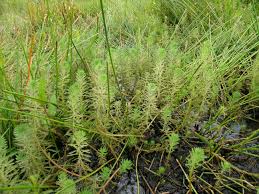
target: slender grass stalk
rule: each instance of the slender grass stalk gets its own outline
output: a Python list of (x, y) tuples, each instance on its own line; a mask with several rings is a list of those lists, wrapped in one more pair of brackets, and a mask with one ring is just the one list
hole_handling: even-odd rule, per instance
[(59, 82), (59, 71), (58, 56), (58, 41), (56, 41), (55, 44), (55, 54), (54, 52), (55, 56), (55, 72), (56, 76), (55, 83), (56, 87), (55, 85), (56, 95), (57, 99), (58, 98), (59, 94), (58, 88)]
[(108, 117), (110, 117), (111, 104), (110, 89), (110, 85), (109, 70), (109, 66), (107, 61), (106, 64), (106, 70), (107, 84), (107, 88), (108, 100), (107, 98), (108, 102)]
[[(122, 94), (119, 84), (115, 69), (113, 61), (110, 47), (110, 43), (109, 40), (107, 27), (106, 22), (105, 15), (104, 11), (103, 0), (100, 0), (100, 3), (102, 15), (104, 30), (105, 34), (106, 44), (107, 48), (110, 61), (112, 69), (113, 74), (114, 76), (115, 82), (117, 85), (119, 92), (120, 90), (121, 96)], [(108, 67), (107, 69), (109, 69)], [(108, 66), (108, 63), (107, 64)]]
[(69, 13), (69, 46), (70, 58), (69, 62), (70, 60), (70, 77), (71, 79), (73, 68), (73, 13), (74, 15), (73, 11), (73, 7), (71, 13)]
[(86, 71), (89, 77), (91, 74), (91, 70), (89, 66), (82, 56), (74, 43), (73, 39), (72, 41), (73, 47), (75, 48), (76, 52), (78, 55), (81, 61), (84, 65), (84, 66), (86, 69)]
[(40, 186), (34, 186), (27, 185), (23, 186), (18, 186), (4, 187), (0, 187), (0, 191), (11, 191), (22, 190), (26, 190), (30, 189), (34, 190), (41, 189), (56, 188), (58, 187), (54, 186), (44, 186), (38, 185)]
[[(22, 94), (19, 93), (6, 90), (2, 90), (3, 93), (12, 94), (15, 98), (16, 99), (18, 100), (18, 97), (23, 98), (21, 99), (27, 98), (36, 102), (43, 103), (51, 104), (52, 105), (58, 107), (58, 105), (52, 102), (47, 101), (40, 99), (30, 96)], [(14, 101), (14, 103), (17, 103), (17, 101)]]

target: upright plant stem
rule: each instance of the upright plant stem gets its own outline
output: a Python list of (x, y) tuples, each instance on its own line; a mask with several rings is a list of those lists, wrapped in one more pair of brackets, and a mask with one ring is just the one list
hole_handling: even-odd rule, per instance
[[(108, 33), (105, 17), (104, 10), (103, 2), (104, 1), (100, 0), (100, 3), (102, 15), (103, 22), (105, 35), (106, 43), (107, 48), (108, 52), (111, 65), (114, 77), (115, 77), (115, 81), (120, 92), (121, 94), (121, 91), (119, 85), (119, 84), (116, 73), (114, 66), (114, 65), (111, 53), (110, 46), (109, 42)], [(108, 62), (107, 65), (108, 67)], [(108, 77), (108, 74), (107, 75)]]
[(70, 26), (69, 33), (69, 44), (70, 60), (70, 79), (72, 75), (73, 59), (73, 46), (72, 41), (73, 43), (72, 39), (73, 41), (73, 9), (72, 12), (70, 16), (70, 24), (69, 28)]
[(58, 53), (58, 43), (56, 40), (55, 47), (55, 63), (56, 77), (56, 98), (58, 98), (58, 88), (59, 76), (59, 72), (58, 59), (58, 55), (57, 57)]
[(33, 56), (33, 52), (35, 39), (34, 35), (32, 35), (31, 40), (31, 44), (29, 49), (28, 62), (28, 66), (27, 71), (28, 69), (27, 76), (27, 77), (24, 90), (24, 94), (26, 94), (26, 89), (29, 83), (31, 78), (31, 73), (32, 75), (31, 70), (32, 60)]
[(110, 116), (110, 112), (111, 106), (110, 107), (111, 102), (110, 97), (110, 86), (109, 71), (109, 67), (108, 62), (106, 62), (106, 66), (107, 80), (107, 86), (108, 100), (108, 116)]

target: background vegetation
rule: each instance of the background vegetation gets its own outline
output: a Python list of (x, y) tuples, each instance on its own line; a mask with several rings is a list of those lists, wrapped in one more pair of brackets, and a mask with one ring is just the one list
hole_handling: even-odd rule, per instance
[(102, 1), (92, 0), (59, 1), (55, 0), (1, 0), (0, 5), (0, 173), (0, 192), (7, 193), (115, 193), (121, 177), (135, 173), (138, 194), (143, 186), (147, 193), (171, 192), (194, 193), (256, 193), (259, 175), (258, 161), (259, 107), (259, 59), (258, 52), (259, 40), (259, 6), (256, 1), (234, 0), (106, 0)]

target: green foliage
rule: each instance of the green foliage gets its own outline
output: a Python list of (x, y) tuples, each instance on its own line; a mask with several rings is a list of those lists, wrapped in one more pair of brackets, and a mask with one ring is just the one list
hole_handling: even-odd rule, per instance
[(138, 141), (136, 137), (134, 136), (130, 136), (128, 140), (128, 145), (129, 147), (133, 147), (133, 146), (137, 145)]
[(192, 177), (193, 173), (197, 168), (201, 166), (204, 161), (206, 157), (203, 149), (198, 147), (192, 149), (190, 154), (187, 160), (187, 164), (186, 164), (189, 169), (189, 176)]
[(256, 95), (259, 96), (259, 72), (258, 74), (259, 70), (259, 57), (257, 56), (259, 56), (257, 53), (256, 59), (254, 65), (253, 73), (252, 78), (252, 87), (253, 93), (254, 91)]
[[(237, 0), (202, 0), (198, 2), (194, 0), (104, 0), (104, 14), (107, 27), (103, 26), (99, 0), (63, 0), (26, 1), (20, 0), (1, 0), (0, 7), (0, 162), (0, 189), (6, 189), (11, 193), (50, 192), (58, 186), (57, 193), (77, 193), (75, 182), (80, 182), (80, 188), (88, 188), (80, 193), (96, 193), (110, 177), (114, 169), (119, 166), (120, 174), (125, 173), (133, 168), (133, 161), (120, 159), (131, 153), (135, 159), (135, 153), (141, 152), (138, 163), (143, 161), (152, 172), (156, 160), (146, 159), (147, 154), (157, 155), (168, 153), (168, 160), (173, 159), (185, 160), (184, 156), (169, 157), (181, 142), (180, 150), (192, 149), (187, 159), (188, 177), (194, 188), (208, 188), (202, 176), (194, 178), (194, 173), (205, 170), (211, 172), (214, 181), (209, 182), (214, 193), (218, 193), (225, 187), (233, 192), (251, 192), (255, 175), (247, 169), (241, 171), (227, 162), (216, 163), (214, 159), (220, 159), (239, 154), (254, 159), (257, 147), (252, 146), (256, 140), (257, 131), (245, 126), (237, 136), (237, 144), (233, 145), (225, 135), (225, 129), (240, 119), (256, 120), (259, 99), (258, 30), (257, 14), (258, 10), (255, 1)], [(205, 149), (213, 153), (213, 159), (208, 160), (208, 164), (200, 168), (205, 160)], [(64, 174), (57, 175), (57, 168), (75, 175), (73, 179)], [(161, 175), (166, 174), (164, 166), (153, 171)], [(228, 154), (221, 152), (219, 143), (229, 150)], [(174, 163), (168, 162), (166, 168), (174, 168)], [(193, 148), (189, 145), (202, 145), (204, 148)], [(228, 181), (225, 173), (235, 170), (239, 173), (228, 173)], [(108, 42), (110, 47), (111, 55), (107, 54)], [(27, 66), (32, 59), (30, 70)], [(27, 187), (20, 191), (19, 186)], [(106, 41), (105, 28), (108, 34)]]
[(76, 76), (76, 82), (70, 86), (69, 90), (68, 103), (71, 113), (71, 119), (74, 125), (76, 124), (80, 124), (82, 122), (83, 116), (85, 112), (86, 106), (86, 104), (84, 100), (86, 91), (86, 76), (84, 71), (82, 70), (78, 70)]
[(111, 174), (111, 169), (108, 167), (104, 167), (103, 169), (102, 167), (101, 177), (103, 181), (107, 181), (109, 178)]
[(104, 164), (105, 163), (107, 159), (106, 160), (108, 152), (108, 151), (106, 147), (101, 147), (98, 151), (99, 162), (100, 164)]
[(47, 84), (45, 79), (41, 79), (39, 80), (38, 93), (38, 99), (39, 99), (46, 102), (47, 100), (47, 93), (46, 95), (47, 88)]
[(79, 193), (81, 194), (94, 194), (94, 193), (91, 189), (87, 188), (85, 189), (84, 190)]
[(89, 161), (90, 163), (90, 151), (88, 148), (88, 140), (86, 134), (86, 132), (79, 130), (78, 130), (74, 132), (71, 138), (69, 146), (70, 146), (74, 149), (67, 155), (69, 156), (74, 160), (76, 160), (76, 165), (78, 169), (82, 169), (85, 171), (89, 171), (90, 169), (87, 164)]
[(8, 154), (8, 149), (4, 137), (0, 136), (0, 187), (5, 186), (9, 186), (14, 185), (17, 180), (18, 171), (17, 170), (13, 160), (11, 157), (13, 155)]
[(145, 100), (144, 115), (145, 120), (144, 124), (147, 125), (149, 124), (150, 120), (152, 120), (156, 114), (158, 110), (157, 109), (157, 87), (155, 83), (147, 83), (145, 96)]
[(162, 175), (166, 172), (166, 168), (164, 166), (160, 166), (158, 170), (158, 174), (161, 175)]
[(231, 101), (234, 103), (238, 102), (240, 100), (241, 96), (240, 92), (236, 91), (234, 91), (231, 97)]
[(230, 171), (232, 166), (231, 163), (227, 162), (228, 161), (224, 161), (222, 162), (221, 163), (221, 169), (222, 173), (227, 172), (229, 172)]
[(48, 106), (48, 114), (51, 116), (55, 116), (57, 112), (57, 107), (56, 106), (57, 102), (57, 98), (55, 94), (53, 94), (50, 98), (50, 102)]
[(171, 116), (172, 112), (170, 107), (168, 106), (166, 106), (162, 111), (162, 116), (161, 114), (162, 118), (163, 122), (164, 122), (163, 127), (164, 130), (166, 131), (168, 127), (168, 125), (171, 119)]
[(75, 180), (73, 180), (69, 178), (68, 177), (66, 173), (62, 172), (61, 172), (58, 177), (58, 181), (57, 183), (59, 187), (57, 190), (59, 193), (66, 194), (74, 194), (78, 193), (76, 191), (76, 185), (74, 181)]
[(176, 149), (176, 147), (179, 143), (180, 139), (178, 134), (173, 132), (168, 136), (168, 140), (169, 144), (168, 152), (171, 153)]
[(99, 150), (99, 155), (101, 158), (105, 158), (107, 155), (108, 151), (106, 147), (101, 147)]
[(132, 161), (127, 159), (123, 159), (121, 162), (120, 167), (120, 172), (121, 174), (125, 173), (130, 170), (132, 169), (133, 165)]
[(39, 141), (40, 141), (37, 135), (37, 129), (27, 123), (23, 124), (21, 124), (15, 127), (14, 133), (15, 137), (15, 141), (18, 148), (18, 153), (16, 158), (17, 162), (18, 163), (21, 170), (25, 172), (27, 176), (35, 174), (39, 174), (43, 172), (44, 172), (44, 158), (40, 149), (38, 145), (39, 145)]

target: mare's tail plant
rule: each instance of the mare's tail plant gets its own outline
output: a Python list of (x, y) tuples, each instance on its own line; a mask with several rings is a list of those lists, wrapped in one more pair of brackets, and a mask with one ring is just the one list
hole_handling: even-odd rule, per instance
[(180, 138), (178, 134), (173, 132), (172, 133), (168, 135), (168, 150), (167, 148), (168, 154), (168, 160), (171, 154), (172, 153), (173, 153), (180, 141)]
[(70, 178), (68, 178), (67, 174), (63, 172), (61, 172), (58, 177), (58, 181), (57, 184), (59, 187), (57, 190), (58, 193), (67, 194), (74, 194), (78, 193), (76, 191), (76, 185), (74, 180)]
[(82, 124), (82, 122), (86, 113), (86, 103), (87, 105), (86, 99), (87, 91), (86, 75), (84, 71), (80, 69), (77, 72), (76, 77), (76, 81), (69, 87), (68, 96), (68, 106), (70, 110), (70, 116), (69, 121), (72, 122), (74, 128), (75, 124), (76, 125)]
[(119, 171), (120, 171), (121, 174), (125, 173), (132, 169), (133, 168), (133, 164), (131, 160), (125, 159), (124, 158), (121, 162)]
[[(187, 162), (186, 164), (189, 170), (189, 174), (188, 176), (190, 183), (191, 186), (192, 180), (193, 182), (195, 170), (201, 166), (202, 166), (203, 162), (204, 162), (206, 157), (203, 149), (198, 147), (192, 149), (190, 154), (187, 160)], [(190, 185), (189, 189), (192, 190), (192, 188)]]
[(89, 166), (86, 164), (89, 163), (91, 161), (90, 158), (90, 150), (87, 148), (89, 147), (88, 142), (87, 136), (85, 131), (77, 130), (72, 133), (71, 138), (69, 146), (72, 147), (72, 151), (68, 153), (68, 156), (72, 158), (74, 160), (76, 168), (76, 171), (79, 171), (81, 175), (83, 173), (81, 172), (86, 172), (91, 170)]
[(12, 154), (9, 154), (8, 151), (7, 143), (4, 137), (0, 136), (0, 191), (2, 187), (14, 186), (18, 179), (18, 172), (15, 164), (13, 159), (12, 158)]
[(18, 165), (21, 170), (21, 172), (25, 174), (26, 177), (29, 177), (30, 175), (39, 174), (45, 174), (46, 170), (44, 167), (45, 162), (45, 158), (43, 155), (41, 150), (40, 145), (42, 141), (38, 136), (38, 129), (28, 123), (24, 123), (19, 125), (15, 127), (14, 133), (15, 137), (15, 144), (17, 145), (18, 153), (16, 159)]
[(218, 175), (216, 183), (215, 182), (215, 187), (216, 187), (220, 190), (222, 190), (222, 188), (219, 188), (224, 185), (224, 176), (226, 176), (226, 174), (231, 172), (232, 164), (227, 161), (222, 161), (221, 164), (220, 174)]

